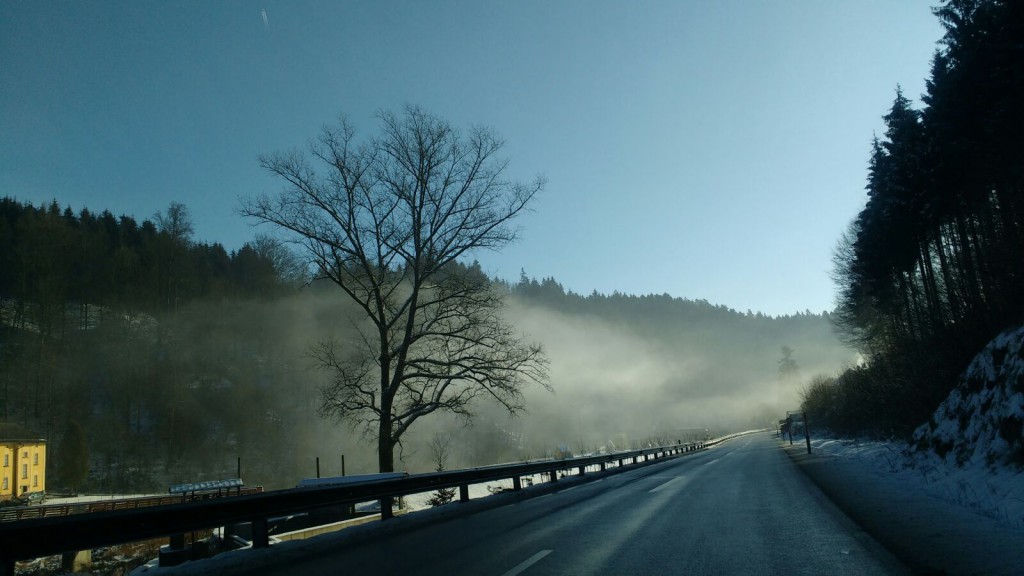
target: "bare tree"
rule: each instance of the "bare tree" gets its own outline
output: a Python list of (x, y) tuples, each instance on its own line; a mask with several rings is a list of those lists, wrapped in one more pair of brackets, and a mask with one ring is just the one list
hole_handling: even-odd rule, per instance
[[(352, 126), (344, 118), (336, 128), (325, 127), (306, 155), (294, 152), (261, 156), (260, 165), (289, 184), (283, 192), (244, 202), (241, 213), (284, 229), (306, 250), (321, 277), (332, 280), (362, 311), (354, 323), (358, 337), (347, 343), (321, 341), (312, 354), (333, 375), (331, 382), (321, 389), (320, 414), (361, 427), (377, 440), (380, 472), (394, 470), (394, 448), (415, 420), (439, 410), (469, 417), (475, 398), (491, 397), (513, 414), (522, 410), (522, 387), (532, 382), (547, 386), (546, 360), (541, 345), (525, 342), (501, 316), (502, 300), (478, 267), (459, 263), (477, 249), (499, 249), (517, 238), (512, 222), (545, 185), (540, 177), (529, 185), (505, 179), (506, 162), (495, 157), (503, 143), (489, 129), (477, 127), (463, 135), (444, 121), (416, 107), (407, 107), (403, 115), (379, 113), (382, 135), (359, 144)], [(314, 163), (326, 170), (323, 175), (314, 170)]]
[(186, 205), (172, 200), (166, 212), (157, 212), (155, 215), (156, 222), (160, 231), (169, 235), (172, 241), (177, 244), (188, 245), (194, 230), (193, 224), (190, 212)]
[(186, 251), (190, 245), (194, 227), (189, 209), (183, 203), (172, 201), (165, 212), (156, 212), (155, 219), (159, 230), (162, 236), (158, 246), (160, 260), (159, 277), (159, 289), (161, 297), (167, 309), (177, 311), (183, 281), (185, 276), (183, 268), (187, 257)]
[(306, 283), (309, 278), (308, 264), (297, 255), (283, 242), (266, 234), (256, 234), (252, 247), (257, 254), (271, 262), (275, 273), (280, 280), (294, 287), (298, 287)]
[[(447, 469), (449, 459), (453, 450), (453, 440), (450, 434), (438, 432), (435, 432), (428, 445), (430, 452), (431, 460), (435, 467), (435, 471), (442, 472)], [(439, 489), (430, 496), (428, 503), (434, 507), (440, 506), (451, 502), (454, 498), (456, 489), (453, 487)]]

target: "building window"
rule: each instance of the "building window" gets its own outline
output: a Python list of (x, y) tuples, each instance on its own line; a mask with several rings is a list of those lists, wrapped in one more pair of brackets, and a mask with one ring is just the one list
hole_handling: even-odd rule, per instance
[(38, 480), (38, 475), (33, 475), (33, 487), (38, 487), (39, 483)]
[(23, 454), (23, 458), (26, 459), (27, 459), (29, 455), (28, 451), (24, 451)]
[(9, 485), (8, 478), (4, 476), (1, 489), (5, 491), (8, 490)]
[(3, 466), (5, 467), (9, 467), (9, 454), (4, 454)]
[(23, 464), (22, 467), (22, 474), (21, 478), (23, 479), (27, 479), (28, 477), (28, 464)]
[(39, 464), (39, 453), (37, 452), (34, 454), (33, 465), (38, 466)]

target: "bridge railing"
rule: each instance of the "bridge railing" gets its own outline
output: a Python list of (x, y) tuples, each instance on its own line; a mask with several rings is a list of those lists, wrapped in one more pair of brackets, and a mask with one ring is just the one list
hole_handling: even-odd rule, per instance
[(6, 522), (34, 518), (93, 513), (130, 508), (138, 508), (179, 503), (192, 500), (203, 500), (212, 498), (251, 494), (262, 492), (262, 486), (254, 487), (241, 487), (230, 492), (209, 492), (193, 494), (120, 498), (108, 500), (99, 500), (59, 504), (48, 504), (0, 508), (0, 522)]
[(297, 488), (215, 499), (54, 517), (33, 518), (0, 523), (0, 575), (14, 575), (14, 561), (156, 538), (169, 537), (215, 527), (252, 523), (253, 547), (269, 547), (267, 519), (328, 507), (380, 500), (383, 518), (390, 516), (392, 498), (458, 486), (461, 502), (469, 499), (468, 487), (473, 484), (512, 479), (514, 490), (521, 489), (521, 477), (548, 474), (550, 481), (556, 481), (558, 472), (575, 469), (582, 475), (590, 467), (604, 468), (615, 462), (620, 466), (702, 450), (720, 440), (688, 443), (583, 457), (509, 464), (333, 485)]

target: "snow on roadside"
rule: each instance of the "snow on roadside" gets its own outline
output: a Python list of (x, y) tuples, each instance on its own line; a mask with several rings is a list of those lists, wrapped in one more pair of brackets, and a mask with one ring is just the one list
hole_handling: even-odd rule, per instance
[(812, 450), (816, 453), (837, 457), (860, 466), (863, 470), (904, 487), (912, 486), (938, 499), (964, 507), (1018, 529), (1024, 529), (1024, 472), (1009, 465), (990, 467), (983, 461), (974, 462), (963, 467), (929, 452), (912, 452), (906, 443), (824, 438), (812, 439)]
[(168, 496), (168, 494), (164, 493), (159, 494), (111, 494), (93, 495), (61, 496), (47, 496), (43, 504), (46, 505), (63, 505), (84, 503), (101, 502), (111, 500), (136, 499)]
[(916, 430), (910, 443), (825, 439), (814, 440), (811, 445), (815, 451), (846, 459), (877, 475), (883, 476), (905, 486), (915, 486), (925, 493), (993, 518), (1015, 528), (1024, 528), (1024, 326), (998, 335), (976, 356), (960, 378), (959, 383), (936, 410), (928, 422)]
[[(505, 491), (513, 490), (513, 479), (505, 479), (478, 484), (471, 484), (468, 488), (470, 500), (486, 497)], [(436, 492), (428, 492), (424, 493), (412, 494), (403, 497), (403, 502), (409, 511), (425, 510), (433, 507), (427, 502)], [(547, 480), (542, 474), (533, 474), (535, 475), (522, 477), (522, 483), (524, 487), (542, 483)], [(452, 501), (458, 501), (459, 496), (457, 490)], [(598, 469), (595, 467), (587, 467), (590, 471)]]

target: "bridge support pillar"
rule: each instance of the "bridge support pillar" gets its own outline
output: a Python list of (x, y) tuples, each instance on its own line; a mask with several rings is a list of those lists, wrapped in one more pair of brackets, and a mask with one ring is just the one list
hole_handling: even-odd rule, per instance
[(92, 564), (92, 550), (83, 550), (75, 552), (67, 552), (62, 554), (62, 569), (67, 571), (78, 572), (91, 568)]
[(186, 547), (184, 534), (175, 534), (170, 537), (168, 546), (163, 546), (159, 549), (158, 558), (159, 566), (164, 567), (177, 566), (189, 560), (191, 551), (190, 548)]
[(251, 528), (252, 534), (252, 543), (254, 548), (269, 548), (269, 543), (268, 524), (266, 518), (262, 518), (253, 520)]

